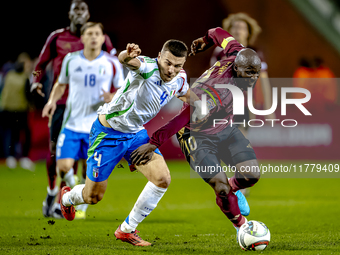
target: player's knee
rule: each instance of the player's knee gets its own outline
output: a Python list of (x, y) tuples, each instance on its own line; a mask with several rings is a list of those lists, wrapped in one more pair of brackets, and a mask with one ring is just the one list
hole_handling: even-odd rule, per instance
[(261, 176), (260, 171), (258, 166), (257, 161), (254, 161), (251, 166), (251, 168), (254, 170), (249, 172), (251, 173), (247, 174), (247, 178), (249, 179), (249, 183), (250, 182), (253, 184), (257, 183)]
[(57, 160), (57, 165), (58, 169), (61, 174), (65, 174), (72, 168), (72, 164), (71, 166), (65, 163), (61, 163), (58, 161)]
[(237, 165), (238, 170), (242, 175), (246, 181), (252, 183), (250, 184), (255, 184), (259, 180), (261, 175), (260, 172), (257, 160), (250, 160)]
[(164, 188), (168, 188), (171, 182), (171, 178), (170, 175), (165, 175), (163, 176), (162, 176), (158, 178), (156, 178), (153, 182), (157, 187)]
[(221, 180), (211, 179), (209, 182), (210, 186), (214, 189), (215, 193), (221, 195), (226, 195), (230, 192), (231, 188), (229, 184)]
[(254, 184), (259, 181), (259, 180), (261, 176), (260, 172), (258, 171), (259, 172), (254, 172), (252, 175), (251, 179), (253, 179), (252, 183), (253, 181), (254, 183)]

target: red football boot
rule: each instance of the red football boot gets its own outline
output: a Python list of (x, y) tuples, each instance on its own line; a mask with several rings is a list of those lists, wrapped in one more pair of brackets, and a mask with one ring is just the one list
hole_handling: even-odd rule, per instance
[[(65, 219), (69, 220), (67, 221), (72, 221), (75, 217), (75, 209), (73, 205), (69, 206), (64, 206), (61, 201), (60, 205), (61, 205), (61, 211)], [(62, 202), (62, 198), (64, 194), (71, 191), (71, 188), (67, 186), (64, 186), (61, 190), (61, 200)]]
[(120, 225), (119, 226), (117, 229), (114, 234), (116, 238), (121, 240), (123, 242), (127, 242), (133, 245), (138, 246), (149, 246), (152, 244), (148, 242), (143, 240), (142, 238), (137, 235), (137, 233), (140, 231), (135, 230), (134, 232), (130, 233), (126, 233), (122, 231), (121, 232)]

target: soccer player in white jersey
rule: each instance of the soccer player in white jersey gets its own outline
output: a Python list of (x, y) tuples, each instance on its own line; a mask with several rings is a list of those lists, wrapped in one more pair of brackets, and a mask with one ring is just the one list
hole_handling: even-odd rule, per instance
[[(96, 109), (105, 102), (102, 101), (110, 102), (113, 96), (109, 92), (112, 84), (118, 89), (124, 81), (122, 69), (117, 57), (111, 55), (101, 50), (105, 37), (103, 33), (103, 27), (101, 23), (88, 22), (81, 28), (81, 39), (84, 45), (84, 50), (70, 53), (64, 58), (60, 75), (57, 83), (53, 88), (48, 102), (43, 109), (43, 117), (54, 113), (56, 107), (56, 103), (64, 93), (67, 84), (69, 84), (69, 93), (66, 105), (63, 122), (63, 127), (59, 136), (57, 144), (57, 166), (61, 179), (66, 182), (69, 186), (73, 187), (75, 183), (73, 175), (73, 165), (76, 160), (82, 160), (85, 165), (89, 146), (89, 136), (91, 127), (97, 116)], [(77, 218), (85, 218), (86, 214), (87, 204), (77, 206)]]
[[(110, 103), (106, 104), (98, 110), (99, 117), (93, 124), (90, 135), (90, 147), (88, 151), (87, 170), (87, 177), (85, 185), (77, 185), (72, 190), (66, 186), (61, 190), (62, 198), (61, 210), (66, 219), (73, 220), (75, 212), (74, 205), (85, 204), (96, 204), (102, 199), (106, 190), (109, 176), (118, 162), (124, 157), (129, 162), (131, 171), (136, 169), (146, 177), (148, 181), (129, 215), (115, 232), (116, 238), (136, 246), (147, 246), (152, 244), (137, 236), (136, 226), (145, 219), (156, 206), (166, 191), (170, 183), (170, 172), (159, 150), (156, 150), (150, 162), (144, 165), (132, 166), (130, 156), (131, 152), (149, 141), (149, 137), (143, 125), (152, 119), (175, 95), (184, 101), (190, 101), (190, 92), (185, 71), (182, 68), (186, 60), (188, 48), (183, 42), (175, 40), (169, 40), (164, 45), (157, 58), (152, 58), (140, 56), (141, 50), (137, 44), (128, 44), (125, 51), (121, 52), (118, 58), (121, 63), (130, 69), (124, 85), (119, 89)], [(197, 107), (193, 115), (200, 119), (204, 117), (199, 115), (202, 111), (200, 100), (192, 103)]]

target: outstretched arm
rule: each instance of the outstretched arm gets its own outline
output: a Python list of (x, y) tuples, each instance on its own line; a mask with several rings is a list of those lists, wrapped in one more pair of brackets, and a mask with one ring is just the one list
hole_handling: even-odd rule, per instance
[(140, 61), (135, 57), (139, 56), (141, 54), (141, 50), (137, 44), (132, 43), (130, 44), (131, 43), (127, 44), (126, 49), (119, 54), (118, 58), (121, 64), (122, 64), (132, 70), (138, 70), (141, 65)]
[(244, 48), (240, 43), (233, 38), (231, 34), (219, 27), (218, 27), (208, 30), (208, 31), (204, 37), (201, 37), (193, 41), (191, 47), (191, 52), (188, 56), (192, 56), (200, 52), (204, 51), (214, 45), (218, 46), (223, 48), (223, 52), (227, 55), (231, 54), (234, 50), (239, 50), (243, 48)]

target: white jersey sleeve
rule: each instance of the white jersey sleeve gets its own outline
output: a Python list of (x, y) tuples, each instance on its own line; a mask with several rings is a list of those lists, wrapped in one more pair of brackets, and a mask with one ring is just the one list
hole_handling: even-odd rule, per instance
[(69, 53), (64, 57), (62, 64), (62, 66), (61, 71), (58, 79), (59, 83), (64, 84), (68, 84), (69, 82), (69, 68), (68, 70), (70, 60), (72, 59), (72, 55), (73, 54)]
[(117, 57), (113, 57), (111, 58), (113, 66), (115, 70), (115, 71), (112, 82), (114, 87), (117, 89), (119, 89), (124, 83), (124, 78), (123, 67), (119, 61)]
[(137, 59), (141, 62), (141, 66), (136, 70), (134, 71), (137, 73), (145, 80), (149, 78), (153, 75), (155, 71), (158, 71), (158, 68), (156, 59), (145, 56), (138, 56)]
[(180, 79), (178, 79), (178, 85), (176, 95), (180, 97), (180, 96), (184, 96), (187, 92), (189, 88), (189, 85), (187, 81), (187, 77), (186, 72), (182, 69), (179, 74)]

